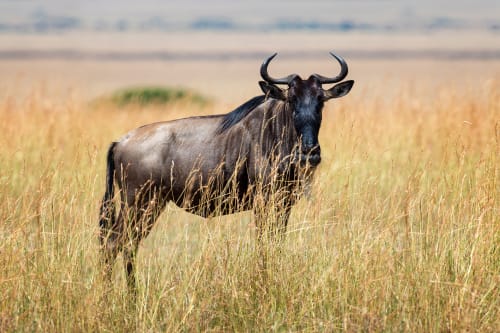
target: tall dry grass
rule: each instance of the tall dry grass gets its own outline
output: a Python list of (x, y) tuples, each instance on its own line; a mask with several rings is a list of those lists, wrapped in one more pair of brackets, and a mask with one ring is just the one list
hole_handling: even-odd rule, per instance
[(162, 108), (99, 109), (70, 96), (49, 97), (36, 88), (25, 100), (7, 96), (0, 103), (0, 331), (203, 331), (397, 331), (420, 332), (462, 331), (500, 332), (500, 207), (499, 203), (500, 83), (482, 81), (480, 89), (440, 87), (433, 96), (416, 96), (410, 88), (402, 86), (394, 98), (371, 97), (361, 91), (327, 104), (320, 139), (324, 158), (311, 193), (294, 208), (285, 241), (278, 250), (268, 247), (268, 268), (262, 272), (251, 214), (243, 213), (204, 221), (169, 205), (151, 234), (139, 249), (139, 293), (136, 307), (128, 302), (122, 265), (118, 259), (111, 289), (101, 278), (98, 262), (98, 205), (104, 190), (105, 152), (110, 141), (140, 124), (194, 114), (219, 112), (216, 105), (203, 110), (185, 103)]

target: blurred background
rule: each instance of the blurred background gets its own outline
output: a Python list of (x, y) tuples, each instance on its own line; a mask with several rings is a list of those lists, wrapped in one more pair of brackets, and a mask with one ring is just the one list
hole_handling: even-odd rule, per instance
[(338, 69), (327, 53), (332, 50), (346, 58), (350, 66), (350, 77), (358, 81), (357, 91), (369, 94), (384, 78), (384, 94), (388, 94), (394, 80), (410, 83), (431, 77), (421, 94), (432, 92), (437, 86), (455, 81), (486, 79), (498, 76), (500, 55), (500, 2), (493, 0), (466, 1), (424, 0), (420, 1), (358, 0), (279, 1), (275, 0), (235, 1), (224, 0), (208, 1), (111, 0), (107, 1), (19, 0), (2, 0), (0, 6), (0, 91), (29, 92), (42, 81), (46, 94), (64, 92), (68, 89), (86, 100), (130, 85), (165, 85), (192, 88), (231, 104), (258, 93), (259, 67), (263, 59), (274, 52), (280, 53), (270, 68), (276, 76), (293, 72), (306, 76), (312, 73), (334, 74)]

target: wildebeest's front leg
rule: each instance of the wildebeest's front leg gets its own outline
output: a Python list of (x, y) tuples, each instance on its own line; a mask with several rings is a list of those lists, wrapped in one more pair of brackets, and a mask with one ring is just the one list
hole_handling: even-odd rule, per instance
[(283, 207), (271, 206), (267, 206), (254, 207), (254, 215), (256, 227), (257, 238), (257, 242), (256, 246), (259, 253), (259, 265), (260, 269), (263, 274), (263, 278), (267, 280), (268, 264), (275, 254), (281, 252), (282, 241), (284, 240), (287, 226), (291, 210), (291, 205), (287, 205)]
[(271, 242), (283, 240), (285, 236), (286, 231), (290, 215), (292, 205), (286, 199), (280, 206), (272, 203), (270, 204), (262, 202), (256, 204), (253, 211), (254, 213), (255, 223), (257, 230), (257, 240), (261, 243), (264, 241), (271, 241)]

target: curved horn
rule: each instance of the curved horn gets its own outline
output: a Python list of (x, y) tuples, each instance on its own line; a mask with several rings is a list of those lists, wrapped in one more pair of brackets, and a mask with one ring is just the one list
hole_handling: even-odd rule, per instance
[(268, 73), (267, 68), (272, 59), (278, 54), (276, 53), (271, 56), (265, 60), (261, 66), (260, 73), (262, 78), (267, 82), (273, 84), (289, 84), (289, 83), (296, 75), (297, 74), (292, 74), (282, 78), (277, 79), (270, 77)]
[(341, 66), (341, 70), (339, 74), (335, 77), (332, 78), (323, 76), (319, 74), (314, 74), (320, 81), (321, 84), (327, 84), (339, 82), (341, 81), (347, 76), (348, 72), (348, 68), (347, 64), (343, 58), (334, 54), (335, 53), (331, 52), (329, 53), (339, 62)]

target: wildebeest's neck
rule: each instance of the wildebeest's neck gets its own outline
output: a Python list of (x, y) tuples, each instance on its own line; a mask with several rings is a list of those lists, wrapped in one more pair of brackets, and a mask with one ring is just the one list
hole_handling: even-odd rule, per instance
[(253, 143), (254, 147), (259, 154), (275, 161), (285, 159), (291, 155), (294, 148), (298, 143), (298, 138), (293, 121), (293, 107), (290, 103), (271, 98), (266, 99), (266, 96), (257, 96), (248, 101), (233, 111), (223, 116), (217, 131), (219, 135), (223, 134), (232, 137), (236, 135), (241, 141), (242, 129), (249, 134)]
[(219, 134), (227, 130), (239, 122), (244, 118), (252, 111), (263, 103), (266, 99), (264, 95), (260, 95), (252, 98), (234, 110), (230, 112), (223, 116), (223, 119), (218, 130)]
[(258, 138), (262, 151), (265, 155), (283, 158), (291, 154), (294, 147), (297, 143), (298, 138), (293, 123), (293, 111), (290, 104), (276, 99), (271, 99), (261, 105), (249, 116), (254, 124), (259, 126), (256, 130), (258, 133)]
[(289, 143), (293, 145), (296, 143), (297, 137), (295, 129), (293, 122), (293, 110), (291, 105), (287, 102), (276, 100), (272, 100), (269, 105), (269, 109), (265, 113), (265, 117), (266, 121), (269, 125), (268, 129), (271, 133), (272, 137), (279, 142), (284, 143)]

